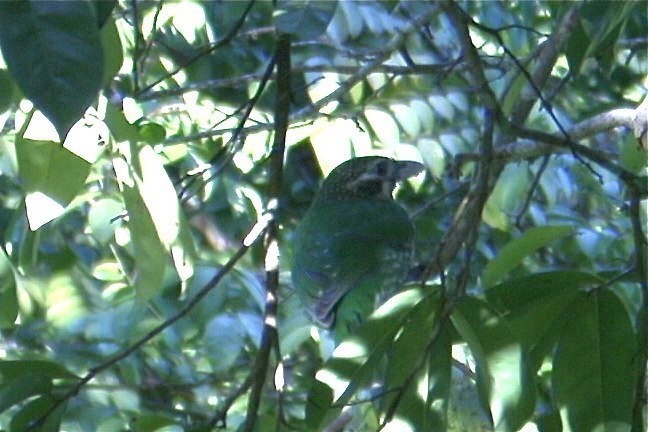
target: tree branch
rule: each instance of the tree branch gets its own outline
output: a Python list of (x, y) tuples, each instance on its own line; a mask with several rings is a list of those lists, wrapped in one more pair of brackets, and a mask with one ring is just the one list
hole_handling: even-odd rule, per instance
[[(176, 96), (193, 91), (204, 91), (216, 88), (242, 86), (261, 80), (262, 74), (256, 73), (251, 73), (229, 78), (214, 79), (188, 84), (182, 87), (172, 88), (149, 92), (138, 96), (136, 100), (141, 101), (154, 100), (172, 96)], [(448, 63), (436, 64), (415, 64), (411, 66), (390, 65), (382, 64), (375, 68), (371, 73), (393, 74), (400, 75), (438, 75), (443, 76), (456, 67), (456, 61)], [(346, 75), (354, 75), (358, 74), (361, 66), (351, 65), (303, 65), (293, 67), (293, 73), (334, 73)], [(276, 79), (276, 75), (274, 74), (269, 78)]]
[[(618, 127), (634, 128), (637, 124), (637, 119), (640, 114), (640, 106), (636, 109), (627, 108), (617, 109), (602, 113), (574, 125), (567, 130), (569, 136), (576, 141), (588, 138), (605, 131)], [(566, 145), (558, 147), (543, 140), (534, 140), (522, 138), (497, 149), (493, 156), (494, 158), (508, 163), (550, 155), (570, 152), (571, 148)], [(477, 153), (463, 153), (455, 156), (456, 164), (460, 166), (467, 161), (477, 161), (481, 156)], [(599, 159), (610, 159), (617, 156), (592, 149), (590, 151), (599, 153)], [(555, 140), (564, 140), (563, 136), (553, 135)], [(648, 118), (643, 121), (648, 122)]]
[[(247, 432), (254, 432), (262, 393), (267, 376), (271, 352), (277, 338), (277, 329), (276, 325), (279, 278), (279, 250), (277, 242), (278, 228), (276, 222), (273, 218), (269, 224), (264, 241), (265, 249), (266, 295), (266, 301), (263, 330), (256, 364), (252, 373), (254, 377), (248, 403), (245, 423), (242, 431)], [(275, 115), (275, 132), (270, 161), (269, 205), (274, 211), (281, 195), (286, 135), (289, 123), (291, 86), (290, 81), (291, 70), (290, 65), (290, 36), (286, 34), (279, 34), (274, 56), (277, 67), (277, 85)]]

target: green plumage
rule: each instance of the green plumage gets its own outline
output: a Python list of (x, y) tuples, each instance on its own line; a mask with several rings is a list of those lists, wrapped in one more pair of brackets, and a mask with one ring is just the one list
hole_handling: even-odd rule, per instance
[(398, 289), (403, 282), (412, 263), (414, 229), (407, 213), (393, 200), (392, 193), (397, 182), (415, 175), (423, 170), (423, 165), (409, 161), (396, 161), (386, 158), (373, 156), (352, 159), (335, 168), (323, 183), (319, 192), (295, 233), (293, 253), (292, 279), (296, 290), (311, 317), (320, 324), (328, 327), (334, 324), (352, 327), (373, 310), (377, 294)]

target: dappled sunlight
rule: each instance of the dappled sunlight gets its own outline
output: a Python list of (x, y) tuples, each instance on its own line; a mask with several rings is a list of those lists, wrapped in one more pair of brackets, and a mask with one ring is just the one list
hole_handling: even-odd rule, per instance
[(403, 419), (395, 418), (386, 424), (382, 431), (385, 432), (417, 432), (411, 424), (407, 421)]
[(87, 311), (80, 294), (79, 289), (69, 275), (65, 274), (58, 274), (44, 284), (45, 300), (45, 306), (47, 309), (47, 320), (57, 327), (64, 328), (70, 325), (87, 313)]
[(642, 430), (647, 412), (641, 386), (648, 354), (640, 317), (648, 317), (645, 238), (648, 149), (648, 99), (646, 95), (646, 13), (642, 1), (621, 2), (336, 0), (326, 1), (34, 1), (3, 2), (0, 11), (0, 383), (0, 429), (15, 431), (261, 431), (506, 432)]
[(35, 230), (58, 217), (64, 213), (65, 207), (54, 199), (41, 192), (35, 192), (28, 194), (25, 198), (25, 202), (30, 229)]
[(333, 390), (333, 400), (337, 400), (344, 393), (347, 388), (349, 384), (349, 380), (339, 376), (339, 375), (332, 371), (325, 369), (321, 369), (316, 372), (315, 379), (325, 384)]
[(364, 357), (368, 354), (369, 347), (362, 343), (362, 340), (356, 337), (351, 337), (351, 339), (345, 340), (341, 344), (337, 346), (333, 354), (337, 358), (350, 359)]

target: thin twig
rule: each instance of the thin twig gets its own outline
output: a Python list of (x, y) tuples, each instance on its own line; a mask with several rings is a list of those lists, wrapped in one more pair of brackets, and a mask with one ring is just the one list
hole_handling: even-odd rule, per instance
[[(252, 73), (229, 78), (224, 78), (212, 79), (200, 82), (190, 83), (182, 87), (172, 88), (149, 92), (138, 96), (138, 101), (154, 100), (172, 96), (176, 96), (193, 91), (203, 91), (216, 88), (244, 86), (256, 81), (260, 80), (263, 74), (257, 73)], [(372, 73), (394, 74), (401, 75), (444, 75), (457, 66), (457, 61), (438, 64), (416, 64), (412, 66), (388, 65), (382, 64), (375, 68)], [(361, 66), (351, 65), (302, 65), (293, 67), (293, 73), (335, 73), (343, 75), (353, 75), (357, 74)], [(275, 74), (270, 79), (276, 79)]]
[(381, 51), (369, 62), (348, 79), (342, 83), (338, 88), (326, 96), (315, 102), (311, 105), (296, 112), (291, 116), (291, 121), (301, 120), (309, 117), (331, 102), (340, 99), (344, 94), (348, 93), (353, 86), (364, 79), (377, 68), (404, 44), (408, 35), (422, 26), (436, 15), (439, 11), (438, 4), (433, 4), (428, 11), (407, 22), (400, 31), (398, 31)]
[(550, 159), (550, 155), (545, 155), (542, 160), (541, 164), (536, 173), (530, 186), (523, 204), (517, 212), (515, 219), (514, 225), (521, 231), (523, 230), (522, 223), (522, 218), (529, 208), (532, 202), (533, 196), (539, 185), (542, 176), (546, 170), (548, 166)]
[[(272, 72), (275, 66), (275, 57), (273, 56), (268, 63), (263, 76), (255, 93), (246, 103), (245, 109), (239, 121), (230, 138), (210, 160), (207, 164), (209, 168), (192, 174), (192, 176), (179, 194), (182, 197), (203, 172), (208, 169), (229, 150), (229, 154), (221, 161), (219, 167), (216, 168), (209, 178), (204, 181), (204, 185), (216, 177), (234, 156), (237, 150), (236, 144), (239, 142), (239, 138), (243, 136), (246, 129), (244, 126), (261, 96), (272, 75)], [(209, 135), (210, 136), (222, 134), (222, 131), (217, 130), (218, 133), (214, 133)]]
[[(618, 127), (626, 127), (631, 129), (635, 126), (635, 121), (640, 109), (620, 108), (601, 113), (573, 125), (568, 131), (573, 140), (577, 141), (591, 137), (599, 133)], [(552, 145), (541, 140), (518, 139), (509, 144), (499, 147), (492, 157), (507, 162), (513, 162), (571, 151), (567, 146)], [(478, 161), (481, 156), (477, 153), (461, 153), (455, 156), (455, 161), (459, 168), (464, 163), (470, 161)], [(599, 159), (608, 160), (619, 155), (596, 150), (590, 147), (591, 151), (599, 154)], [(562, 140), (562, 137), (555, 136), (556, 140)]]
[(232, 28), (224, 37), (181, 64), (174, 69), (139, 91), (135, 94), (137, 95), (148, 92), (157, 85), (176, 74), (199, 59), (230, 43), (241, 29), (249, 13), (257, 0), (248, 0), (246, 8)]
[(242, 384), (236, 388), (236, 390), (227, 396), (208, 424), (208, 428), (227, 428), (226, 419), (228, 411), (237, 399), (247, 392), (254, 380), (254, 374), (249, 374)]
[(509, 124), (510, 131), (520, 137), (537, 141), (544, 142), (550, 145), (569, 149), (573, 149), (583, 156), (616, 176), (630, 187), (637, 191), (641, 198), (648, 197), (648, 184), (645, 177), (638, 176), (611, 161), (602, 154), (591, 148), (567, 139), (563, 137), (536, 130), (524, 128), (513, 124)]

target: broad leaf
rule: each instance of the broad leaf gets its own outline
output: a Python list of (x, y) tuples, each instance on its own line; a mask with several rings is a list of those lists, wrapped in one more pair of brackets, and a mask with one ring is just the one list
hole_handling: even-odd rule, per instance
[(283, 33), (288, 33), (294, 35), (297, 39), (304, 40), (310, 40), (315, 39), (321, 35), (325, 31), (335, 12), (337, 5), (337, 1), (308, 0), (288, 1), (279, 0), (277, 6), (278, 6), (273, 17), (276, 28)]
[[(10, 425), (10, 431), (17, 431), (52, 432), (59, 432), (62, 419), (64, 413), (67, 405), (67, 401), (62, 403), (44, 418), (42, 416), (47, 413), (52, 405), (58, 401), (49, 395), (44, 395), (29, 402), (18, 411), (12, 419)], [(43, 420), (36, 425), (34, 423), (38, 419)]]
[(564, 431), (574, 431), (597, 430), (609, 432), (623, 432), (631, 430), (632, 415), (638, 367), (636, 338), (633, 326), (627, 311), (615, 293), (607, 289), (588, 293), (583, 293), (569, 305), (569, 313), (556, 350), (553, 365), (553, 384), (556, 402), (560, 408)]
[(533, 411), (535, 400), (534, 380), (523, 346), (518, 342), (508, 324), (496, 314), (484, 303), (475, 298), (466, 297), (460, 301), (451, 318), (458, 332), (467, 343), (475, 359), (476, 365), (478, 391), (483, 404), (490, 410), (497, 431), (516, 431), (528, 421)]
[(72, 126), (96, 98), (102, 83), (103, 73), (103, 54), (96, 19), (89, 3), (85, 1), (50, 1), (18, 1), (4, 2), (0, 12), (0, 46), (10, 72), (23, 92), (34, 104), (55, 126), (62, 141)]
[(487, 264), (482, 274), (482, 282), (484, 287), (488, 288), (508, 274), (511, 270), (519, 265), (523, 259), (538, 249), (547, 245), (557, 239), (565, 236), (572, 232), (573, 228), (566, 226), (543, 226), (541, 227), (534, 227), (526, 231), (519, 237), (506, 244), (501, 250), (497, 257)]
[(16, 153), (19, 172), (23, 181), (23, 186), (27, 194), (26, 199), (27, 216), (29, 221), (30, 228), (34, 230), (61, 215), (67, 206), (78, 193), (85, 182), (90, 169), (90, 164), (58, 143), (50, 141), (40, 141), (16, 138)]
[[(416, 395), (421, 382), (427, 383), (427, 372), (426, 361), (428, 357), (428, 348), (435, 333), (435, 329), (438, 304), (438, 297), (429, 295), (413, 308), (402, 330), (394, 342), (392, 350), (388, 353), (388, 363), (385, 378), (385, 389), (386, 393), (382, 401), (383, 415), (394, 416), (407, 419), (411, 424), (422, 424), (426, 415), (426, 399)], [(408, 401), (400, 399), (404, 396)]]
[(603, 282), (601, 278), (588, 273), (570, 270), (538, 273), (518, 278), (512, 279), (489, 288), (485, 293), (486, 298), (491, 306), (506, 319), (517, 338), (531, 353), (531, 367), (534, 371), (539, 368), (541, 362), (547, 354), (546, 349), (555, 342), (558, 334), (555, 330), (557, 321), (561, 320), (565, 310), (569, 305), (579, 294), (582, 289), (594, 286)]
[[(312, 428), (317, 429), (326, 416), (330, 417), (335, 415), (351, 398), (361, 386), (366, 385), (378, 363), (388, 351), (396, 334), (404, 324), (415, 305), (425, 298), (422, 289), (412, 289), (396, 295), (379, 308), (358, 331), (340, 344), (335, 350), (333, 355), (317, 373), (309, 394), (306, 415), (307, 424)], [(336, 408), (331, 408), (334, 403)]]

